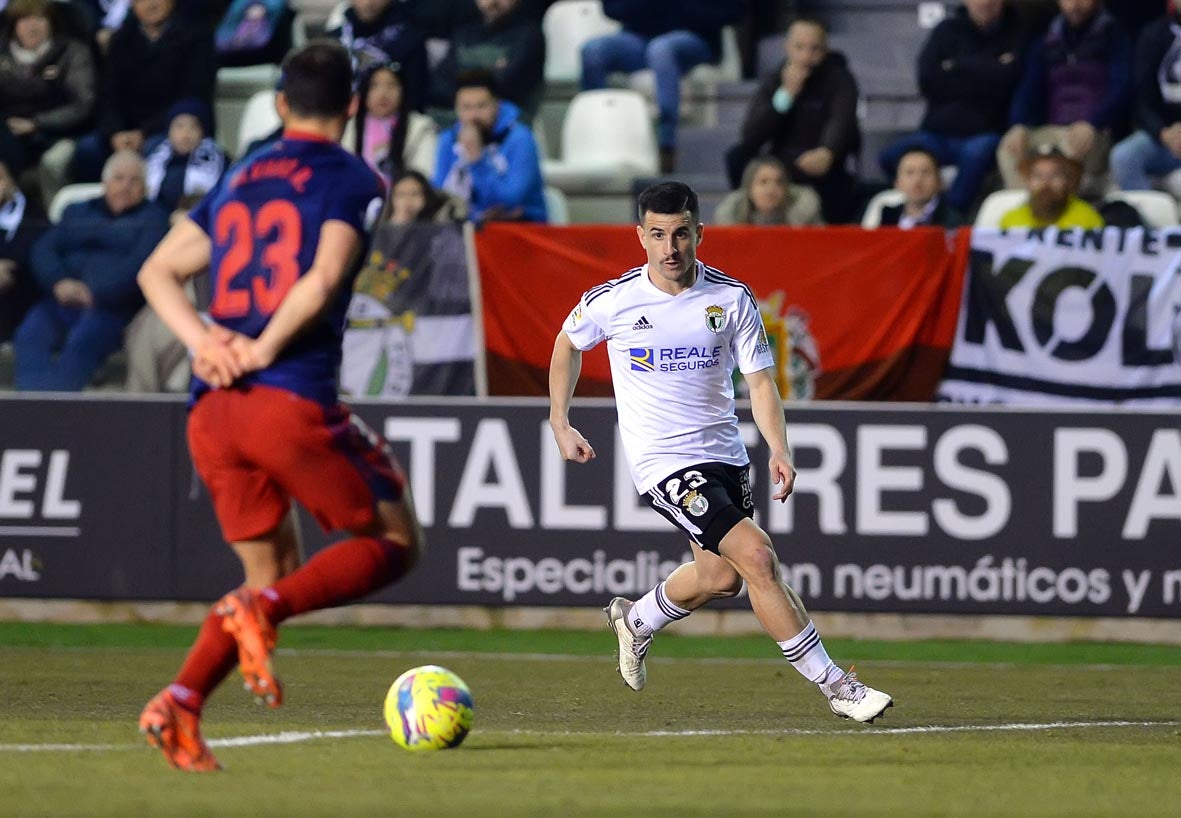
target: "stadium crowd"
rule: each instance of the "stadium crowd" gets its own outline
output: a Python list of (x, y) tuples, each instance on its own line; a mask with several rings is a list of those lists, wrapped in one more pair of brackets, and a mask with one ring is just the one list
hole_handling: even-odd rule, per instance
[[(576, 98), (609, 87), (644, 88), (651, 99), (652, 172), (701, 177), (700, 167), (714, 167), (731, 190), (708, 213), (717, 224), (957, 226), (976, 220), (987, 197), (999, 190), (1022, 190), (993, 226), (1014, 227), (1132, 225), (1152, 222), (1119, 192), (1170, 188), (1181, 164), (1181, 14), (1164, 0), (962, 0), (927, 22), (913, 62), (924, 111), (917, 128), (867, 152), (858, 54), (834, 48), (824, 2), (677, 0), (355, 0), (341, 4), (256, 0), (0, 0), (0, 344), (8, 344), (17, 389), (80, 389), (91, 383), (109, 355), (126, 343), (131, 389), (166, 389), (185, 356), (144, 311), (134, 281), (137, 267), (169, 225), (217, 183), (243, 151), (217, 141), (218, 70), (277, 63), (302, 30), (337, 38), (349, 48), (357, 68), (359, 111), (343, 141), (391, 185), (383, 218), (392, 221), (560, 221), (561, 186), (548, 180), (541, 106), (553, 90), (547, 76), (547, 48), (563, 7), (593, 7), (582, 21)], [(679, 143), (686, 119), (685, 94), (697, 69), (736, 60), (742, 109), (728, 144), (709, 154)], [(102, 180), (89, 199), (54, 209), (59, 191)], [(249, 150), (279, 137), (277, 129), (253, 141)]]

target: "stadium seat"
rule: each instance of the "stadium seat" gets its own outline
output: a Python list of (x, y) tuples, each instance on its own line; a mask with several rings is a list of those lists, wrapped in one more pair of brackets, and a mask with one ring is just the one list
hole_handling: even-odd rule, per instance
[(879, 192), (869, 201), (861, 222), (862, 228), (871, 229), (878, 228), (881, 224), (882, 211), (884, 207), (902, 204), (904, 200), (904, 193), (891, 189)]
[(1161, 228), (1179, 225), (1177, 202), (1169, 193), (1153, 190), (1114, 191), (1106, 196), (1106, 202), (1121, 201), (1135, 208), (1150, 227)]
[(321, 28), (332, 12), (338, 4), (338, 0), (291, 0), (290, 5), (295, 12), (305, 18), (310, 28)]
[(47, 213), (49, 220), (55, 224), (59, 222), (64, 211), (69, 205), (97, 198), (103, 195), (103, 187), (101, 183), (80, 183), (68, 185), (60, 189), (54, 196)]
[(1007, 189), (994, 192), (985, 198), (980, 207), (974, 224), (974, 228), (999, 228), (1001, 219), (1006, 213), (1024, 204), (1028, 197), (1027, 191), (1020, 189)]
[(546, 43), (546, 55), (544, 75), (545, 82), (578, 83), (581, 73), (581, 47), (587, 41), (596, 37), (617, 32), (621, 28), (619, 23), (605, 16), (600, 0), (560, 0), (552, 4), (544, 14), (542, 25)]
[(249, 144), (256, 139), (266, 136), (280, 126), (281, 121), (275, 109), (276, 91), (272, 90), (260, 90), (251, 96), (244, 109), (238, 131), (236, 145), (236, 156), (240, 158)]
[(351, 4), (346, 0), (344, 0), (334, 5), (328, 15), (324, 25), (325, 31), (331, 31), (343, 26), (346, 12)]
[(546, 204), (549, 225), (570, 225), (570, 218), (568, 202), (564, 193), (555, 187), (547, 185), (544, 189), (544, 196)]
[(308, 18), (305, 14), (297, 13), (293, 19), (292, 26), (292, 48), (299, 48), (307, 44), (309, 37), (309, 22)]
[(654, 128), (643, 96), (630, 89), (603, 89), (580, 92), (573, 98), (563, 121), (561, 140), (561, 159), (543, 161), (543, 176), (547, 182), (563, 190), (629, 191), (632, 179), (638, 176), (653, 176), (658, 171), (658, 155)]

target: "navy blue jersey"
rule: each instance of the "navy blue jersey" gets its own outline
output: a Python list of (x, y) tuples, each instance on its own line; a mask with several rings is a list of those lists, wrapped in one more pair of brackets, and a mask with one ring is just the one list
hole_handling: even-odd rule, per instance
[[(337, 144), (314, 136), (287, 132), (282, 139), (245, 157), (189, 214), (213, 242), (210, 269), (212, 287), (211, 316), (221, 326), (257, 339), (291, 287), (313, 265), (323, 224), (336, 219), (355, 228), (367, 246), (368, 232), (382, 205), (385, 186), (363, 160), (356, 158)], [(245, 376), (242, 381), (283, 388), (326, 405), (335, 404), (344, 324), (354, 277), (365, 255), (363, 251), (335, 298), (309, 328), (293, 339), (268, 368)], [(210, 387), (194, 376), (191, 396), (194, 401)]]

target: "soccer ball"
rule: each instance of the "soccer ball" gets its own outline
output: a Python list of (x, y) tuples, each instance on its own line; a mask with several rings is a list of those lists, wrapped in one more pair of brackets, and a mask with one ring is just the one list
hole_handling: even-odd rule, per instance
[(445, 668), (435, 665), (425, 665), (408, 670), (396, 679), (388, 691), (384, 706), (384, 716), (394, 742), (404, 749), (415, 751), (453, 748), (462, 743), (472, 726), (474, 718), (474, 706), (470, 690), (458, 676)]

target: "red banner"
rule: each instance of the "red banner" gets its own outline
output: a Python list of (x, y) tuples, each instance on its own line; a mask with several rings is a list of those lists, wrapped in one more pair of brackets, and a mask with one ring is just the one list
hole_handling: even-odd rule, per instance
[[(786, 399), (931, 401), (942, 375), (954, 337), (970, 240), (967, 229), (950, 237), (940, 229), (869, 230), (853, 227), (813, 228), (707, 227), (698, 258), (749, 285), (758, 298), (768, 334), (774, 343), (780, 388)], [(646, 261), (633, 226), (544, 227), (532, 225), (492, 224), (477, 233), (477, 244), (490, 395), (545, 395), (552, 341), (584, 291)], [(602, 346), (585, 355), (578, 395), (611, 394), (608, 360)]]

